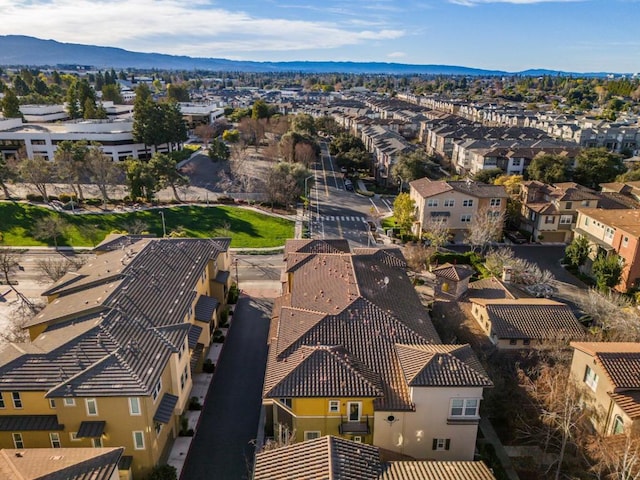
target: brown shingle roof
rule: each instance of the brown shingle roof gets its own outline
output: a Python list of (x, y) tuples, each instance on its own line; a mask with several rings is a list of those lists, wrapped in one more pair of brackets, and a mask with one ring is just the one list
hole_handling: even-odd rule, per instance
[(633, 420), (640, 418), (640, 391), (628, 391), (630, 392), (616, 393), (609, 393), (609, 395), (618, 406)]
[(447, 182), (441, 181), (432, 181), (426, 177), (419, 179), (415, 180), (409, 183), (410, 187), (416, 190), (418, 194), (424, 198), (427, 198), (444, 192), (454, 190)]
[(634, 209), (618, 209), (608, 210), (592, 208), (579, 208), (578, 212), (583, 214), (606, 225), (622, 230), (635, 237), (640, 237), (640, 210)]
[(596, 357), (598, 361), (602, 366), (611, 380), (616, 390), (614, 391), (632, 389), (640, 389), (640, 353), (624, 352), (599, 352)]
[(448, 263), (442, 265), (432, 269), (432, 271), (436, 276), (445, 278), (450, 280), (459, 281), (471, 277), (474, 273), (474, 269), (467, 265), (455, 265)]

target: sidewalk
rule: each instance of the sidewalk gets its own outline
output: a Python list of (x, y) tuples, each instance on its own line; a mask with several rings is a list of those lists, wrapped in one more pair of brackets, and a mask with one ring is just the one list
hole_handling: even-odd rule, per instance
[[(175, 467), (177, 471), (177, 478), (179, 478), (182, 470), (190, 447), (194, 437), (192, 436), (178, 436), (174, 441), (167, 460), (167, 464)], [(201, 373), (193, 374), (193, 383), (190, 397), (197, 397), (201, 405), (204, 406), (206, 399), (206, 395), (210, 385), (213, 380), (214, 374)], [(188, 420), (188, 427), (195, 432), (197, 429), (202, 410), (197, 411), (185, 410), (185, 414)], [(210, 348), (206, 358), (210, 359), (216, 366), (222, 350), (224, 343), (213, 343)]]
[(519, 477), (513, 467), (511, 461), (502, 444), (498, 436), (490, 422), (486, 417), (482, 417), (479, 426), (486, 442), (491, 444), (494, 448), (495, 453), (501, 464), (505, 473), (509, 480), (519, 480)]

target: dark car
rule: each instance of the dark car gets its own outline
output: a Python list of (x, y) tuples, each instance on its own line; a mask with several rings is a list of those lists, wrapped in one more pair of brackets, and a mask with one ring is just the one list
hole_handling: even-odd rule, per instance
[(349, 191), (353, 191), (354, 189), (353, 183), (348, 179), (347, 179), (344, 181), (345, 189)]
[(505, 233), (505, 237), (515, 244), (523, 244), (528, 242), (527, 238), (519, 232), (517, 231), (508, 231)]
[(377, 229), (377, 227), (375, 223), (371, 221), (370, 221), (365, 222), (368, 224), (370, 230), (372, 231), (376, 231)]

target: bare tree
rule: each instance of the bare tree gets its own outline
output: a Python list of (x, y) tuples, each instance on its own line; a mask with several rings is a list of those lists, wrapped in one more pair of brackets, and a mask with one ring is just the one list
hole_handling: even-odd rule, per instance
[(54, 258), (48, 257), (37, 261), (36, 264), (41, 273), (49, 280), (53, 282), (57, 281), (69, 272), (73, 268), (73, 264), (66, 258)]
[(482, 251), (491, 242), (499, 240), (502, 236), (504, 225), (504, 213), (498, 210), (482, 208), (474, 215), (471, 222), (465, 239), (474, 249), (478, 248)]
[(422, 228), (424, 232), (423, 237), (427, 239), (435, 250), (437, 252), (439, 248), (446, 244), (449, 238), (450, 230), (446, 220), (444, 220), (439, 217), (431, 217), (423, 226)]
[[(562, 363), (551, 364), (544, 362), (529, 372), (519, 370), (520, 383), (532, 400), (537, 409), (540, 421), (547, 427), (544, 431), (542, 441), (545, 453), (549, 447), (553, 448), (558, 455), (553, 478), (559, 480), (562, 474), (568, 448), (570, 446), (577, 450), (585, 447), (590, 438), (592, 427), (591, 420), (599, 414), (590, 405), (586, 404), (583, 400), (585, 394), (578, 382), (573, 378), (567, 365)], [(552, 464), (549, 469), (553, 468)]]
[(410, 269), (416, 272), (421, 272), (426, 269), (432, 254), (435, 252), (434, 247), (427, 247), (423, 245), (418, 245), (412, 244), (405, 247), (403, 253), (404, 256)]
[(600, 334), (605, 339), (609, 341), (640, 341), (640, 316), (629, 298), (614, 292), (601, 292), (596, 289), (590, 289), (586, 294), (580, 296), (578, 302), (581, 309), (591, 318), (593, 323), (592, 332)]
[(36, 239), (43, 240), (53, 240), (56, 251), (58, 247), (58, 238), (63, 235), (68, 225), (66, 221), (57, 214), (53, 214), (36, 220), (33, 230), (33, 235)]
[(300, 142), (295, 145), (295, 149), (294, 156), (296, 162), (301, 163), (308, 168), (316, 161), (317, 157), (314, 149), (309, 143)]
[(9, 314), (8, 322), (5, 327), (0, 333), (0, 343), (17, 342), (25, 342), (29, 341), (29, 333), (25, 326), (28, 321), (38, 312), (40, 311), (40, 306), (33, 305), (29, 308), (27, 304), (21, 303), (20, 307)]
[(127, 223), (122, 224), (122, 228), (128, 233), (134, 235), (139, 235), (149, 231), (149, 225), (143, 221), (139, 219), (134, 219)]
[(504, 268), (509, 267), (511, 271), (511, 282), (527, 285), (550, 285), (554, 280), (554, 276), (550, 271), (540, 269), (538, 265), (521, 258), (515, 257), (512, 249), (505, 247), (501, 247), (487, 253), (485, 259), (485, 266), (492, 274), (498, 277), (502, 274)]
[(40, 156), (36, 156), (32, 159), (24, 158), (20, 161), (19, 170), (19, 175), (22, 181), (33, 185), (42, 196), (45, 202), (49, 201), (47, 190), (47, 185), (50, 183), (52, 175), (52, 165)]
[(115, 163), (109, 156), (105, 155), (99, 146), (92, 146), (87, 154), (86, 165), (90, 181), (96, 184), (101, 194), (104, 206), (108, 201), (108, 188), (116, 184), (123, 173), (121, 166)]
[(608, 480), (640, 480), (640, 438), (629, 431), (621, 434), (610, 436), (594, 436), (594, 439), (588, 447), (588, 451), (589, 455), (594, 462), (592, 470), (598, 478), (605, 478)]
[(38, 311), (36, 305), (32, 302), (21, 292), (16, 287), (15, 274), (19, 271), (20, 267), (19, 261), (20, 255), (23, 251), (6, 248), (0, 248), (0, 273), (2, 276), (2, 283), (6, 284), (16, 295), (22, 305), (24, 305), (29, 310), (34, 312)]

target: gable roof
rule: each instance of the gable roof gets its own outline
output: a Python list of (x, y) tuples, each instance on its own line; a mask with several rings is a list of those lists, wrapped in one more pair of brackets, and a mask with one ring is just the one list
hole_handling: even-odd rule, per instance
[(473, 268), (467, 265), (454, 265), (450, 263), (446, 263), (442, 265), (437, 267), (436, 267), (431, 270), (436, 276), (444, 278), (455, 281), (459, 281), (471, 277), (474, 273)]
[(379, 480), (496, 480), (491, 471), (484, 462), (480, 461), (395, 461), (384, 464)]
[(498, 338), (509, 339), (541, 339), (558, 338), (579, 339), (584, 336), (584, 331), (569, 306), (552, 300), (533, 298), (487, 300), (475, 298), (470, 298), (470, 302), (485, 306), (491, 323), (491, 330)]
[(380, 472), (380, 461), (377, 447), (350, 441), (338, 437), (326, 436), (265, 452), (257, 453), (253, 479), (258, 480), (377, 480)]
[(29, 449), (0, 449), (0, 477), (15, 480), (109, 480), (118, 467), (118, 463), (125, 448), (33, 448)]

